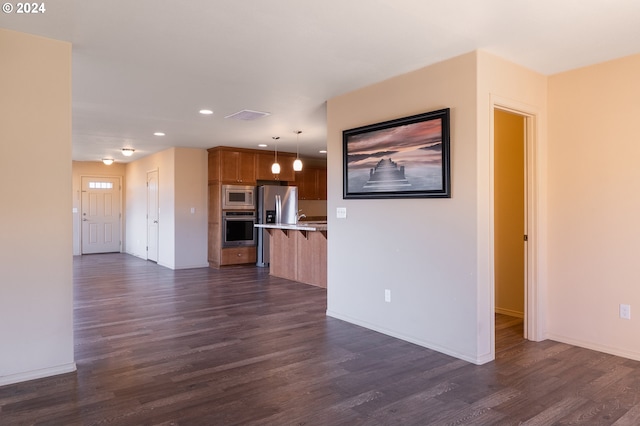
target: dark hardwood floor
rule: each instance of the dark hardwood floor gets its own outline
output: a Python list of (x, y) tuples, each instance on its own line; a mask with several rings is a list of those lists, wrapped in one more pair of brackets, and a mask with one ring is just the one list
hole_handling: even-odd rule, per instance
[(522, 318), (518, 318), (501, 314), (495, 314), (495, 346), (496, 354), (510, 349), (515, 346), (525, 342), (524, 335), (524, 321)]
[(498, 317), (497, 360), (478, 366), (325, 316), (326, 290), (269, 276), (267, 270), (250, 267), (172, 271), (125, 254), (79, 256), (74, 260), (76, 373), (0, 387), (0, 425), (349, 425), (640, 425), (640, 362), (549, 341), (537, 343), (522, 340), (522, 323)]

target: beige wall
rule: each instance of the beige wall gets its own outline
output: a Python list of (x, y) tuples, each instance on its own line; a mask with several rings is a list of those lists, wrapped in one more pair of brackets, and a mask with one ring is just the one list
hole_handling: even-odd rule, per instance
[[(158, 264), (173, 269), (179, 269), (208, 266), (207, 253), (207, 151), (203, 149), (171, 148), (127, 164), (126, 169), (127, 188), (126, 195), (126, 216), (127, 220), (126, 241), (126, 252), (146, 260), (147, 230), (146, 226), (147, 196), (146, 180), (148, 171), (158, 170), (159, 184), (159, 243)], [(190, 213), (193, 206), (195, 213)]]
[(0, 233), (2, 241), (0, 250), (0, 385), (75, 370), (73, 346), (71, 172), (71, 44), (0, 29), (0, 158), (2, 162), (0, 169)]
[[(638, 267), (638, 242), (640, 238), (640, 166), (640, 133), (637, 126), (640, 113), (640, 54), (556, 75), (549, 77), (549, 302), (548, 337), (640, 360), (640, 271)], [(632, 320), (619, 319), (619, 303), (631, 304)]]
[(127, 220), (126, 239), (126, 252), (135, 256), (147, 259), (147, 185), (147, 172), (158, 170), (159, 206), (160, 213), (159, 218), (158, 237), (159, 241), (158, 264), (171, 268), (174, 266), (174, 246), (175, 242), (174, 213), (174, 149), (172, 148), (126, 164), (126, 177), (128, 184), (126, 194), (126, 216)]
[(72, 192), (73, 230), (73, 255), (81, 255), (81, 178), (90, 176), (95, 177), (107, 176), (110, 177), (120, 177), (122, 190), (121, 189), (122, 233), (122, 247), (126, 247), (126, 241), (124, 240), (126, 223), (125, 218), (126, 205), (124, 195), (126, 190), (125, 173), (125, 164), (116, 162), (109, 166), (101, 162), (87, 162), (73, 161), (72, 166)]
[[(485, 362), (478, 357), (477, 291), (476, 154), (477, 129), (476, 72), (476, 53), (470, 53), (328, 100), (328, 218), (330, 231), (328, 253), (328, 315), (348, 321), (474, 362)], [(452, 199), (342, 200), (342, 130), (439, 109), (451, 108), (451, 161)], [(336, 207), (347, 207), (347, 219), (336, 219)], [(391, 304), (384, 301), (385, 289), (391, 290)], [(489, 328), (481, 332), (485, 340), (489, 340)]]
[(177, 148), (175, 152), (175, 246), (175, 269), (182, 269), (200, 267), (208, 267), (207, 253), (208, 247), (208, 205), (207, 201), (208, 193), (208, 152), (203, 149), (197, 149)]
[[(544, 235), (546, 116), (547, 84), (546, 77), (483, 52), (473, 52), (328, 100), (328, 217), (330, 230), (328, 261), (328, 315), (342, 319), (477, 363), (488, 362), (494, 358), (493, 335), (494, 312), (493, 199), (493, 106), (499, 102), (517, 106), (536, 115), (535, 175), (532, 181), (541, 201), (535, 204), (537, 232)], [(451, 108), (451, 149), (452, 199), (388, 200), (342, 200), (342, 130), (446, 107)], [(536, 332), (542, 328), (545, 310), (544, 261), (539, 261), (536, 266), (541, 272), (535, 278), (538, 315)], [(347, 207), (347, 220), (335, 218), (335, 207)], [(384, 303), (384, 289), (391, 289), (391, 303)], [(536, 250), (545, 249), (542, 240)]]
[(494, 343), (486, 339), (482, 332), (487, 328), (493, 330), (495, 304), (494, 283), (494, 204), (493, 181), (494, 171), (493, 116), (496, 106), (509, 108), (527, 115), (528, 129), (527, 160), (529, 164), (527, 171), (528, 236), (527, 302), (527, 337), (532, 340), (545, 340), (545, 324), (547, 304), (546, 259), (547, 242), (546, 193), (547, 133), (546, 129), (547, 109), (547, 77), (482, 51), (478, 51), (478, 121), (478, 156), (476, 180), (478, 191), (476, 220), (478, 224), (478, 312), (479, 346), (481, 353), (494, 357)]
[(524, 150), (525, 122), (522, 116), (496, 109), (494, 116), (494, 157), (495, 161), (494, 174), (494, 200), (495, 212), (494, 216), (495, 266), (495, 312), (523, 318), (524, 314), (524, 276), (525, 259), (523, 235), (525, 234), (524, 160)]

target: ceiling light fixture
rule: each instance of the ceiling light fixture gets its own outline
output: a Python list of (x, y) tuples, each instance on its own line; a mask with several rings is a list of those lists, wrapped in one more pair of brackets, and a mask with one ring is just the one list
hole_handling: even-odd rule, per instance
[(319, 153), (324, 154), (328, 153), (327, 152), (326, 150), (320, 150)]
[(165, 133), (163, 132), (156, 132), (155, 131), (154, 136), (165, 136)]
[(109, 166), (109, 165), (113, 164), (114, 160), (115, 159), (107, 158), (103, 158), (102, 161), (105, 165)]
[(301, 171), (303, 167), (302, 161), (300, 160), (299, 155), (299, 134), (302, 132), (298, 130), (297, 132), (296, 130), (297, 138), (297, 146), (296, 159), (293, 163), (293, 170), (296, 171)]
[(272, 137), (272, 138), (275, 142), (275, 160), (271, 167), (271, 170), (274, 175), (280, 174), (281, 168), (277, 160), (277, 142), (279, 138), (280, 137)]
[(267, 144), (261, 143), (257, 145), (259, 146), (258, 147), (264, 148), (268, 146)]
[(132, 156), (135, 151), (134, 149), (130, 148), (123, 148), (122, 150), (122, 154), (127, 157), (128, 157)]
[(206, 109), (201, 109), (199, 112), (200, 114), (205, 115), (212, 115), (214, 111)]

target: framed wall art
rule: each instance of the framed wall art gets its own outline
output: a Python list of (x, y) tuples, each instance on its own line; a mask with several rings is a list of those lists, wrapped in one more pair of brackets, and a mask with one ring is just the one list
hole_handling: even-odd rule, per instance
[(448, 108), (343, 131), (344, 181), (343, 198), (348, 199), (379, 198), (450, 198), (450, 113)]

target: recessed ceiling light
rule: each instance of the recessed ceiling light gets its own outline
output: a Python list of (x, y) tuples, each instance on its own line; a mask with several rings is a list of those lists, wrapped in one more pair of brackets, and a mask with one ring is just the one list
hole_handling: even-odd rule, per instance
[(263, 148), (269, 146), (266, 144), (262, 143), (258, 145), (258, 146)]
[(154, 136), (165, 136), (165, 133), (163, 132), (156, 132), (155, 131)]
[(202, 109), (198, 112), (201, 114), (205, 115), (209, 115), (213, 114), (213, 111), (208, 109)]
[(328, 152), (325, 150), (320, 150), (319, 153), (325, 154)]

